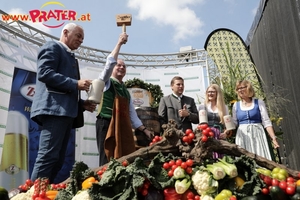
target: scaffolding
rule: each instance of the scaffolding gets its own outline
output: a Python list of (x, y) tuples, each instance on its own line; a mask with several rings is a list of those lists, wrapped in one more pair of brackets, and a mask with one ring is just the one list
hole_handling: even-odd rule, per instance
[[(156, 54), (143, 54), (119, 53), (119, 58), (124, 60), (127, 66), (135, 68), (139, 67), (150, 68), (173, 68), (193, 66), (207, 66), (207, 52), (203, 49), (194, 49), (181, 52), (172, 53)], [(10, 36), (28, 43), (39, 47), (43, 45), (46, 41), (57, 41), (60, 39), (53, 36), (31, 26), (21, 21), (8, 21), (0, 20), (0, 29), (6, 31)], [(110, 51), (102, 50), (81, 45), (76, 51), (76, 56), (79, 60), (91, 63), (98, 65), (103, 65), (106, 61), (107, 56), (110, 54)], [(0, 10), (0, 15), (8, 15), (4, 11)]]

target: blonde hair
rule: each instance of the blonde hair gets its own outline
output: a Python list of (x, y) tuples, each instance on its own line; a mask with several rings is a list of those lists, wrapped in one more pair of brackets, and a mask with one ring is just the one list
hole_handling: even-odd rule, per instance
[(205, 104), (206, 106), (209, 102), (208, 96), (208, 92), (207, 94), (208, 89), (212, 88), (216, 90), (216, 94), (217, 100), (216, 98), (216, 103), (218, 110), (218, 114), (220, 118), (220, 123), (224, 124), (224, 120), (223, 118), (226, 114), (226, 105), (224, 100), (224, 96), (222, 91), (218, 84), (211, 84), (208, 88), (207, 86), (205, 100)]
[(250, 81), (246, 80), (239, 80), (236, 82), (236, 86), (235, 89), (238, 96), (240, 98), (238, 91), (239, 86), (244, 85), (247, 87), (246, 90), (249, 98), (251, 98), (255, 97), (255, 92), (253, 87)]

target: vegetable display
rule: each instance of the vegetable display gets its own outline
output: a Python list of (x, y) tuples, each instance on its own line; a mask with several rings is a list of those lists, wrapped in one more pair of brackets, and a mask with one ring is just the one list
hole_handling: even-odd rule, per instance
[[(204, 141), (203, 136), (196, 131), (187, 133), (183, 133), (176, 129), (174, 122), (162, 127), (165, 129), (162, 139), (147, 147), (141, 148), (131, 155), (125, 156), (119, 159), (112, 159), (108, 164), (97, 169), (92, 170), (84, 162), (76, 162), (70, 174), (70, 178), (63, 183), (57, 184), (49, 184), (47, 179), (38, 179), (33, 183), (29, 180), (18, 189), (23, 192), (16, 195), (10, 200), (38, 200), (42, 199), (69, 200), (75, 200), (79, 199), (88, 200), (147, 200), (158, 199), (171, 200), (175, 199), (190, 200), (218, 200), (285, 199), (299, 199), (300, 195), (300, 177), (295, 176), (295, 171), (275, 165), (272, 169), (263, 168), (264, 164), (262, 158), (251, 158), (251, 154), (247, 152), (238, 156), (227, 155), (223, 152), (225, 156), (221, 159), (214, 160), (209, 155), (217, 150), (216, 145), (210, 144), (221, 144), (225, 150), (231, 149), (232, 145), (228, 143), (217, 141), (212, 137), (208, 136)], [(185, 136), (190, 136), (186, 142), (181, 139)], [(237, 149), (233, 153), (243, 152), (243, 150)], [(201, 131), (208, 129), (201, 125)], [(161, 149), (167, 150), (161, 153)], [(255, 161), (259, 160), (259, 164)]]

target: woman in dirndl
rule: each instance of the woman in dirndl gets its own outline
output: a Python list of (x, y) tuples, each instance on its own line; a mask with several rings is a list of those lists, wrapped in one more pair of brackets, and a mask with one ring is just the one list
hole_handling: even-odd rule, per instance
[(255, 98), (255, 92), (252, 85), (249, 81), (245, 80), (241, 80), (236, 82), (236, 91), (240, 100), (233, 105), (232, 112), (232, 118), (237, 127), (235, 142), (236, 144), (250, 152), (268, 159), (272, 160), (271, 152), (268, 143), (267, 136), (265, 132), (265, 128), (271, 140), (274, 148), (278, 148), (279, 147), (270, 118), (269, 118), (265, 104), (263, 100)]
[[(226, 139), (227, 135), (224, 126), (224, 121), (223, 117), (228, 114), (228, 109), (226, 105), (225, 104), (223, 93), (220, 88), (217, 84), (211, 84), (206, 90), (206, 92), (204, 104), (201, 104), (198, 108), (199, 112), (201, 110), (206, 110), (207, 115), (208, 125), (214, 133), (215, 140), (216, 139)], [(216, 152), (213, 152), (213, 158), (221, 158), (224, 156), (223, 155)]]

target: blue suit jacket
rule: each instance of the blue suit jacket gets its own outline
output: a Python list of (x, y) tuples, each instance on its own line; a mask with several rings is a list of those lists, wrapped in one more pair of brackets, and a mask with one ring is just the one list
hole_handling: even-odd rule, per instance
[(49, 41), (43, 46), (41, 48), (38, 54), (37, 67), (37, 77), (34, 97), (31, 109), (31, 118), (35, 121), (40, 124), (40, 123), (36, 118), (36, 116), (41, 115), (45, 115), (64, 116), (76, 118), (78, 110), (78, 96), (79, 91), (77, 88), (77, 84), (79, 77), (77, 66), (77, 62), (73, 53), (67, 51), (67, 50), (60, 42)]

